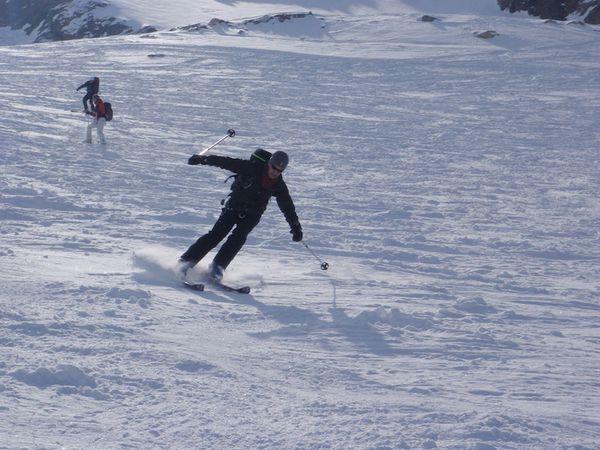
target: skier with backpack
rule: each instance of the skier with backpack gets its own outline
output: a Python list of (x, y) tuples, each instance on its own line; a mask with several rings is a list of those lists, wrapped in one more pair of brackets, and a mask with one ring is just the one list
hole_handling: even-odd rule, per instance
[[(99, 85), (100, 81), (98, 77), (92, 77), (77, 88), (76, 91), (78, 91), (81, 89), (86, 88), (86, 94), (83, 98), (84, 112), (88, 112), (92, 107), (92, 99), (93, 95), (99, 93)], [(88, 100), (90, 103), (90, 108), (88, 108)]]
[(288, 154), (280, 150), (272, 154), (262, 149), (257, 149), (249, 160), (213, 155), (194, 155), (189, 158), (188, 165), (208, 165), (231, 171), (235, 174), (230, 193), (219, 218), (209, 232), (199, 238), (179, 259), (178, 270), (184, 277), (188, 269), (193, 267), (211, 250), (229, 235), (225, 242), (218, 251), (209, 267), (211, 277), (218, 283), (222, 280), (224, 271), (244, 245), (249, 234), (260, 221), (271, 197), (275, 196), (278, 206), (290, 227), (293, 241), (300, 242), (303, 237), (302, 230), (294, 204), (282, 175), (289, 162)]
[(86, 111), (86, 114), (92, 116), (92, 120), (88, 123), (87, 128), (86, 138), (85, 142), (91, 144), (92, 142), (92, 128), (96, 128), (99, 142), (104, 145), (107, 143), (103, 132), (106, 122), (112, 119), (112, 108), (106, 108), (111, 104), (103, 102), (103, 101), (98, 94), (94, 94), (91, 101), (92, 107), (92, 111)]

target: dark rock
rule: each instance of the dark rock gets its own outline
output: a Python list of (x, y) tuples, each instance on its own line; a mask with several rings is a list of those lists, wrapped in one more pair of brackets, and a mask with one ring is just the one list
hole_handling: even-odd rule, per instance
[(79, 3), (75, 6), (71, 0), (0, 0), (0, 27), (9, 27), (14, 30), (21, 29), (33, 38), (33, 42), (38, 42), (100, 37), (123, 34), (142, 33), (157, 31), (156, 27), (146, 26), (139, 30), (134, 29), (126, 23), (125, 19), (113, 17), (105, 17), (96, 13), (109, 6), (109, 2), (98, 0)]
[(497, 3), (501, 10), (508, 10), (512, 13), (519, 11), (527, 11), (530, 15), (546, 19), (562, 21), (573, 15), (579, 15), (586, 24), (600, 24), (600, 0), (497, 0)]
[(499, 35), (498, 34), (496, 31), (492, 30), (489, 30), (481, 32), (476, 32), (475, 35), (480, 38), (485, 39), (490, 39), (495, 37)]

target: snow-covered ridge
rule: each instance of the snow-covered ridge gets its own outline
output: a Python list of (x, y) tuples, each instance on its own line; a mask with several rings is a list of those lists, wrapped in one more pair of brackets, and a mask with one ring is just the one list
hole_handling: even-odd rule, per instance
[[(244, 34), (246, 28), (259, 25), (246, 18), (251, 17), (285, 17), (291, 6), (289, 2), (278, 0), (283, 3), (225, 2), (210, 0), (199, 2), (192, 0), (172, 0), (168, 2), (155, 2), (148, 0), (36, 0), (0, 0), (0, 45), (77, 39), (150, 32), (178, 28), (200, 31), (203, 26), (212, 27), (219, 32)], [(362, 17), (370, 15), (404, 15), (419, 12), (426, 14), (497, 14), (503, 11), (516, 12), (525, 9), (516, 2), (505, 0), (455, 0), (451, 2), (442, 2), (434, 0), (339, 0), (324, 2), (297, 0), (292, 5), (320, 15), (341, 15), (349, 17)], [(568, 19), (594, 24), (600, 23), (600, 0), (581, 0), (560, 8), (543, 7), (547, 2), (539, 2), (541, 6), (526, 9), (530, 14), (544, 18)], [(260, 31), (291, 35), (299, 34), (289, 23), (276, 29)], [(222, 26), (220, 30), (215, 29), (213, 20), (219, 20)], [(318, 37), (319, 25), (314, 23), (313, 32)]]
[(283, 35), (286, 36), (297, 36), (303, 38), (319, 38), (324, 36), (326, 25), (325, 19), (317, 17), (311, 12), (299, 12), (295, 13), (283, 13), (266, 15), (259, 17), (236, 22), (228, 21), (216, 18), (211, 19), (207, 24), (195, 24), (173, 29), (172, 31), (183, 30), (181, 31), (200, 32), (211, 30), (218, 33), (244, 35), (250, 32), (256, 32)]
[[(45, 0), (25, 0), (18, 2), (11, 0), (0, 0), (0, 45), (40, 42), (139, 33), (185, 27), (195, 28), (193, 24), (209, 23), (212, 19), (217, 18), (228, 23), (243, 24), (245, 18), (268, 16), (282, 18), (290, 9), (289, 3), (276, 4), (238, 3), (232, 4), (210, 0), (199, 2), (188, 0), (176, 0), (158, 3), (146, 0), (55, 0), (49, 2)], [(317, 11), (335, 12), (352, 15), (358, 12), (397, 12), (398, 6), (390, 6), (385, 0), (379, 5), (380, 0), (337, 0), (317, 8)], [(313, 2), (300, 0), (300, 4)]]

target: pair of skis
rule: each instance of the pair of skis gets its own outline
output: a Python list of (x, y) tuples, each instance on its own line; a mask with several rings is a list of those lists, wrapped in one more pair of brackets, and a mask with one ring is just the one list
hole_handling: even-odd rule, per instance
[[(251, 290), (250, 286), (237, 287), (233, 287), (216, 280), (211, 280), (210, 283), (212, 285), (229, 292), (235, 292), (245, 294), (249, 294)], [(229, 129), (225, 135), (213, 144), (203, 150), (196, 155), (202, 155), (206, 153), (227, 138), (231, 138), (235, 137), (236, 133), (234, 129)], [(205, 285), (204, 283), (198, 283), (189, 281), (184, 279), (184, 285), (189, 288), (198, 291), (204, 291)]]
[[(250, 286), (237, 287), (233, 287), (218, 281), (211, 281), (210, 284), (224, 290), (228, 292), (235, 292), (245, 294), (249, 294), (251, 290)], [(205, 283), (200, 283), (184, 280), (183, 282), (185, 286), (193, 290), (200, 291), (205, 291)]]

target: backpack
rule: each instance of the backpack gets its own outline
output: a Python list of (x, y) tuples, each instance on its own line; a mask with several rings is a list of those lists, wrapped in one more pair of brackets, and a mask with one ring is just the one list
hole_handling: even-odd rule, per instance
[[(257, 148), (250, 156), (249, 160), (255, 164), (264, 164), (268, 162), (272, 154), (269, 152), (261, 148)], [(233, 179), (232, 190), (240, 184), (245, 184), (245, 175), (236, 174), (234, 175), (230, 175), (225, 181), (226, 183), (229, 179)]]
[[(271, 156), (271, 152), (265, 150), (261, 148), (257, 148), (251, 155), (249, 159), (252, 162), (256, 164), (266, 164), (269, 160)], [(231, 186), (231, 191), (227, 197), (230, 197), (233, 191), (234, 190), (245, 186), (249, 183), (250, 179), (246, 175), (234, 174), (236, 175), (231, 175), (224, 181), (226, 182), (231, 179), (234, 180)], [(220, 204), (224, 205), (227, 199), (223, 199)]]
[(267, 163), (272, 155), (271, 152), (269, 152), (261, 148), (257, 148), (252, 154), (250, 158), (251, 161), (258, 163)]
[(107, 102), (104, 103), (105, 109), (105, 118), (107, 122), (112, 120), (113, 118), (113, 112), (111, 103)]

